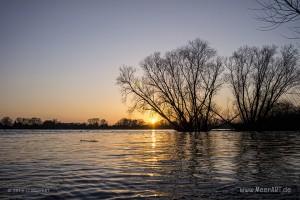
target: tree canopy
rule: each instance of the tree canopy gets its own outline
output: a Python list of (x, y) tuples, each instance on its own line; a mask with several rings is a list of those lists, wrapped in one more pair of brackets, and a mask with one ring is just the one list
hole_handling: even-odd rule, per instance
[[(141, 63), (139, 67), (142, 72), (137, 71), (137, 68), (129, 66), (124, 66), (120, 68), (120, 74), (117, 80), (125, 100), (129, 97), (132, 103), (129, 110), (149, 111), (157, 113), (177, 130), (182, 131), (194, 131), (209, 130), (216, 121), (230, 122), (237, 117), (238, 117), (245, 126), (253, 126), (264, 119), (266, 119), (279, 100), (292, 89), (300, 85), (300, 72), (298, 58), (298, 51), (294, 46), (290, 45), (283, 46), (278, 54), (276, 46), (251, 47), (245, 46), (240, 48), (234, 52), (232, 56), (227, 59), (222, 59), (216, 55), (216, 50), (210, 47), (207, 42), (197, 39), (193, 41), (190, 41), (187, 45), (168, 52), (163, 56), (157, 52), (145, 58)], [(219, 90), (225, 82), (230, 85), (234, 102), (234, 107), (237, 112), (229, 118), (221, 115), (214, 102), (214, 98)]]
[(223, 70), (221, 58), (217, 57), (216, 50), (210, 47), (207, 42), (197, 39), (190, 42), (185, 46), (168, 52), (163, 56), (159, 53), (155, 53), (145, 58), (140, 65), (143, 74), (138, 77), (136, 73), (137, 69), (129, 66), (124, 66), (120, 68), (120, 74), (116, 82), (121, 86), (122, 92), (125, 98), (131, 95), (133, 104), (130, 110), (154, 111), (174, 126), (175, 129), (184, 131), (191, 130), (207, 130), (212, 120), (214, 114), (214, 107), (213, 98), (222, 84), (221, 74)]
[(228, 71), (228, 81), (232, 89), (232, 91), (235, 101), (235, 105), (242, 121), (246, 124), (251, 125), (251, 126), (267, 117), (274, 106), (283, 95), (300, 83), (300, 73), (298, 61), (298, 51), (291, 45), (282, 47), (280, 52), (278, 55), (276, 46), (265, 46), (261, 48), (245, 46), (235, 51), (226, 64)]

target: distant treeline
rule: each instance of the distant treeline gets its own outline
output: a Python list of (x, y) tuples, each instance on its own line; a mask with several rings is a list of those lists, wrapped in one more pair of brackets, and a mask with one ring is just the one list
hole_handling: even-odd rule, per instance
[[(69, 123), (61, 122), (55, 119), (42, 121), (42, 119), (34, 117), (30, 118), (17, 118), (14, 120), (9, 117), (3, 117), (0, 121), (0, 129), (154, 129), (152, 128), (161, 129), (172, 129), (173, 127), (164, 120), (159, 121), (154, 124), (147, 123), (143, 120), (139, 119), (131, 119), (123, 118), (118, 121), (114, 124), (110, 125), (108, 123), (105, 119), (95, 118), (88, 119), (87, 122), (79, 123)], [(239, 120), (234, 121), (226, 123), (222, 120), (218, 120), (213, 123), (211, 129), (226, 128), (238, 130), (262, 130), (260, 131), (269, 130), (300, 130), (300, 107), (287, 102), (280, 102), (275, 105), (270, 114), (267, 118), (254, 125), (250, 124), (246, 126)]]
[(147, 124), (144, 120), (138, 119), (131, 119), (123, 118), (118, 121), (113, 125), (109, 125), (105, 119), (93, 118), (87, 120), (87, 122), (81, 123), (69, 123), (61, 122), (55, 119), (51, 120), (46, 120), (44, 121), (40, 118), (33, 117), (31, 118), (17, 118), (14, 120), (9, 117), (3, 117), (0, 122), (0, 129), (148, 129), (157, 128), (161, 129), (170, 128), (170, 127), (166, 122), (162, 120), (154, 124)]

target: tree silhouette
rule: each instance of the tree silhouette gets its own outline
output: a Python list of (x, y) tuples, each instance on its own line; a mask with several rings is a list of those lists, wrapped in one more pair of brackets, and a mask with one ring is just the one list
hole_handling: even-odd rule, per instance
[(11, 127), (13, 124), (13, 120), (9, 117), (5, 116), (7, 117), (3, 117), (0, 122), (2, 123), (0, 124), (4, 127)]
[(281, 48), (280, 55), (276, 55), (277, 46), (265, 46), (261, 48), (255, 47), (250, 47), (246, 46), (233, 53), (226, 64), (227, 68), (229, 71), (228, 76), (228, 80), (231, 86), (237, 109), (244, 124), (249, 127), (254, 126), (258, 122), (264, 120), (269, 114), (272, 109), (279, 99), (291, 89), (299, 85), (300, 83), (300, 72), (298, 60), (298, 51), (291, 45), (289, 46), (285, 46)]
[(120, 119), (120, 120), (116, 122), (114, 126), (120, 128), (137, 128), (145, 126), (145, 122), (143, 120), (139, 119), (131, 119), (124, 118)]
[(100, 119), (98, 118), (92, 118), (87, 120), (89, 125), (94, 127), (98, 127), (100, 124)]
[[(281, 25), (287, 23), (292, 23), (297, 21), (300, 20), (300, 0), (257, 0), (257, 1), (261, 7), (259, 10), (260, 12), (258, 19), (263, 22), (267, 24), (263, 29), (268, 30), (276, 28)], [(300, 35), (300, 30), (299, 23), (292, 28), (294, 32), (298, 35)], [(296, 36), (296, 38), (300, 38), (299, 36)]]
[(128, 95), (132, 97), (133, 104), (129, 111), (137, 110), (144, 111), (148, 110), (153, 111), (169, 122), (176, 129), (181, 131), (200, 130), (207, 130), (211, 119), (215, 114), (214, 109), (213, 98), (222, 83), (220, 76), (223, 68), (222, 63), (220, 58), (216, 57), (216, 51), (209, 46), (208, 43), (199, 39), (190, 42), (185, 46), (166, 53), (163, 57), (158, 52), (146, 57), (140, 66), (143, 71), (143, 75), (136, 77), (136, 68), (125, 66), (121, 67), (119, 76), (117, 82), (120, 86), (125, 99)]
[(99, 123), (100, 127), (104, 128), (107, 127), (108, 127), (108, 123), (105, 119), (101, 119), (100, 121), (100, 125)]

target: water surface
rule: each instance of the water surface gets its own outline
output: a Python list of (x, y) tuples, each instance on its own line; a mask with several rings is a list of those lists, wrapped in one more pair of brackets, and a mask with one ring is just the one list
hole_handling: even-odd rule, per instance
[[(13, 130), (9, 131), (0, 131), (0, 199), (161, 199), (251, 199), (255, 198), (266, 199), (299, 199), (300, 171), (300, 132), (267, 132), (263, 133), (247, 132), (213, 131), (206, 133), (180, 133), (169, 130), (144, 130), (133, 131), (123, 130), (113, 131), (109, 130), (93, 131), (72, 131)], [(89, 142), (80, 140), (95, 140), (99, 142)]]

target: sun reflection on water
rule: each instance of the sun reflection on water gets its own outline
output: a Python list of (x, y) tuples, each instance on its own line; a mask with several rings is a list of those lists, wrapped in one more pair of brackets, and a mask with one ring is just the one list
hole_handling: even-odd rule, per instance
[(155, 130), (152, 130), (151, 136), (152, 142), (152, 147), (154, 150), (155, 153), (156, 141), (156, 135)]
[[(14, 131), (0, 134), (1, 141), (0, 150), (0, 158), (1, 162), (0, 171), (6, 171), (0, 174), (1, 185), (14, 185), (21, 188), (36, 187), (49, 183), (50, 191), (49, 195), (57, 196), (61, 195), (81, 199), (79, 191), (85, 191), (88, 198), (102, 199), (103, 195), (120, 196), (125, 199), (142, 198), (152, 199), (156, 198), (172, 199), (176, 197), (188, 199), (200, 197), (196, 199), (206, 199), (211, 196), (227, 199), (242, 199), (241, 194), (235, 192), (243, 184), (253, 185), (259, 181), (264, 185), (273, 185), (298, 183), (300, 165), (298, 160), (300, 139), (299, 132), (282, 134), (274, 133), (266, 133), (228, 132), (212, 131), (208, 133), (182, 133), (165, 130), (107, 130), (103, 131), (87, 131), (83, 132), (73, 131), (59, 131), (51, 132), (47, 131), (27, 132), (23, 131), (18, 134)], [(22, 193), (22, 197), (31, 199), (31, 193)], [(80, 142), (81, 139), (100, 141), (98, 142)], [(18, 199), (17, 194), (11, 193), (13, 199)], [(229, 193), (222, 193), (228, 189)], [(203, 194), (203, 198), (196, 195)], [(221, 192), (216, 194), (216, 190)]]

